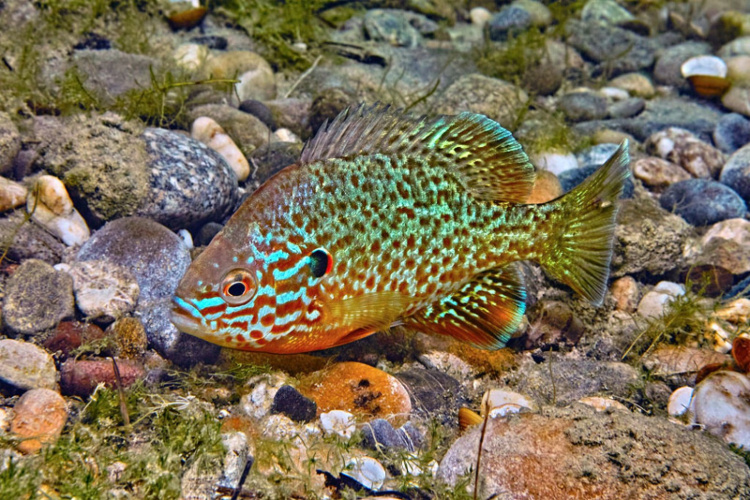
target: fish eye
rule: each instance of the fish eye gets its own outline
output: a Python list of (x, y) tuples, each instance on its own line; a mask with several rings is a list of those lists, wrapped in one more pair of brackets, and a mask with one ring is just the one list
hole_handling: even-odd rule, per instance
[(333, 266), (333, 259), (329, 252), (322, 248), (319, 248), (312, 251), (309, 256), (308, 266), (309, 266), (312, 273), (315, 278), (320, 278), (329, 274)]
[(221, 295), (224, 301), (231, 305), (241, 305), (246, 303), (253, 298), (257, 289), (255, 278), (246, 270), (242, 269), (236, 269), (227, 273), (222, 280)]

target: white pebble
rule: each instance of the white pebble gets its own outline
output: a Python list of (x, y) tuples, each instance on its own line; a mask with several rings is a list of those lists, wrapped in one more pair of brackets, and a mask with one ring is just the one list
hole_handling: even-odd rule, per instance
[(177, 65), (189, 71), (196, 71), (204, 64), (209, 54), (208, 48), (203, 45), (190, 43), (179, 46), (175, 51), (173, 56)]
[(379, 490), (382, 486), (386, 478), (386, 473), (384, 467), (375, 459), (368, 457), (352, 458), (347, 465), (350, 468), (350, 472), (345, 474), (350, 476), (364, 486), (371, 489)]
[(532, 163), (542, 170), (546, 170), (556, 175), (569, 170), (573, 170), (578, 168), (579, 164), (575, 156), (570, 153), (548, 152), (543, 152), (533, 155), (532, 156)]
[(628, 411), (627, 407), (614, 399), (596, 396), (592, 396), (590, 397), (586, 397), (579, 400), (580, 403), (585, 404), (594, 408), (598, 411), (604, 411), (613, 409), (622, 410)]
[(301, 142), (300, 138), (295, 134), (288, 129), (284, 128), (278, 128), (274, 133), (274, 135), (279, 141), (284, 142), (297, 143)]
[(243, 154), (231, 138), (217, 122), (208, 117), (199, 117), (193, 122), (191, 130), (192, 137), (201, 142), (221, 155), (230, 167), (235, 173), (239, 181), (245, 181), (249, 175), (250, 171), (249, 163)]
[(615, 87), (604, 87), (598, 91), (605, 97), (614, 101), (621, 101), (629, 98), (631, 96), (627, 90)]
[(191, 234), (188, 230), (184, 229), (179, 229), (178, 234), (185, 244), (188, 249), (191, 250), (194, 248), (194, 244), (193, 239)]
[(492, 15), (489, 10), (483, 7), (475, 7), (471, 9), (469, 14), (471, 22), (474, 26), (482, 27), (491, 19)]
[(332, 411), (320, 414), (321, 426), (326, 434), (337, 434), (346, 439), (350, 439), (356, 429), (356, 422), (353, 414), (342, 410), (332, 410)]
[(693, 402), (696, 422), (704, 426), (707, 431), (723, 439), (728, 443), (733, 443), (750, 449), (750, 402), (747, 396), (750, 392), (750, 382), (745, 375), (731, 371), (717, 371), (708, 376), (695, 388)]
[(489, 409), (489, 416), (492, 418), (520, 412), (524, 408), (532, 410), (536, 409), (536, 404), (525, 396), (518, 393), (501, 389), (491, 389), (484, 394), (482, 402), (482, 414), (484, 414), (486, 409)]
[(693, 405), (693, 388), (687, 386), (683, 386), (675, 390), (670, 396), (667, 407), (669, 415), (673, 417), (679, 417), (687, 413), (691, 418), (694, 410)]
[(667, 281), (661, 281), (654, 287), (654, 291), (665, 293), (675, 297), (684, 295), (686, 292), (685, 285)]
[(55, 177), (47, 175), (42, 175), (36, 181), (34, 189), (30, 191), (27, 197), (27, 210), (32, 213), (32, 219), (44, 227), (68, 246), (79, 245), (85, 242), (90, 237), (90, 231), (85, 221), (80, 214), (74, 207), (72, 202), (63, 183)]

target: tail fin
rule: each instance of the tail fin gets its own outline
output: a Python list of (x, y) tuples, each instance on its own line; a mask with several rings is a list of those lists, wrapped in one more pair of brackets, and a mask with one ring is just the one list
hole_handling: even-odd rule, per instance
[(617, 206), (616, 202), (623, 190), (625, 180), (629, 174), (628, 143), (626, 139), (611, 158), (593, 174), (569, 193), (550, 203), (556, 204), (557, 220), (556, 247), (547, 255), (542, 256), (540, 262), (555, 278), (569, 286), (596, 305), (601, 305), (605, 294), (612, 252)]

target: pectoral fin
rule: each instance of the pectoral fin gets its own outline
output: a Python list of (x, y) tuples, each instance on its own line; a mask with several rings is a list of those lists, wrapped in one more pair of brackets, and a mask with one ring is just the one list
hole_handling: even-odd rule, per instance
[(522, 276), (514, 264), (502, 268), (485, 271), (466, 284), (456, 293), (418, 311), (404, 320), (405, 324), (426, 332), (434, 332), (450, 336), (483, 349), (498, 349), (503, 348), (520, 324), (525, 308), (526, 295)]

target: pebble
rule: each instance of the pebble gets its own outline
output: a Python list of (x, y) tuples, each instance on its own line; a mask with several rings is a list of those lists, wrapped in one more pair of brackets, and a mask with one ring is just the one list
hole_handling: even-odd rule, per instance
[(607, 113), (607, 105), (606, 98), (597, 93), (589, 91), (578, 91), (565, 94), (559, 99), (558, 106), (569, 120), (576, 122), (594, 120), (600, 119), (605, 117)]
[(568, 42), (585, 56), (596, 62), (606, 65), (613, 76), (636, 71), (650, 67), (654, 61), (656, 49), (655, 41), (621, 28), (598, 24), (591, 24), (571, 18), (566, 24), (565, 29), (569, 35)]
[(140, 288), (140, 293), (135, 315), (143, 322), (150, 344), (163, 356), (179, 365), (189, 365), (199, 362), (211, 362), (217, 358), (220, 348), (190, 335), (179, 332), (169, 320), (171, 300), (175, 290), (191, 261), (188, 250), (180, 238), (163, 226), (151, 220), (138, 217), (125, 217), (109, 223), (95, 233), (77, 254), (78, 261), (104, 260), (131, 270)]
[(654, 134), (649, 137), (645, 145), (647, 151), (657, 156), (670, 161), (681, 166), (692, 175), (699, 178), (716, 178), (727, 160), (723, 153), (709, 144), (701, 140), (689, 131), (675, 127), (671, 127)]
[[(362, 445), (366, 448), (385, 453), (396, 450), (400, 450), (415, 451), (416, 447), (414, 441), (404, 428), (408, 426), (408, 422), (403, 428), (395, 429), (387, 420), (381, 419), (376, 419), (362, 425), (361, 429), (362, 437)], [(420, 443), (420, 438), (417, 436), (416, 442)], [(417, 431), (412, 426), (412, 431)]]
[(438, 103), (435, 113), (454, 114), (466, 111), (482, 114), (496, 121), (502, 126), (507, 128), (512, 126), (518, 114), (525, 106), (528, 96), (525, 91), (514, 85), (499, 79), (493, 78), (478, 74), (470, 74), (459, 77), (448, 87)]
[(235, 489), (240, 483), (243, 471), (250, 456), (251, 448), (247, 436), (244, 432), (234, 431), (232, 432), (222, 432), (221, 437), (222, 444), (226, 452), (224, 458), (221, 476), (218, 481), (218, 485), (230, 489)]
[(696, 422), (702, 425), (706, 431), (722, 439), (728, 443), (732, 443), (745, 448), (750, 448), (750, 401), (746, 398), (750, 391), (750, 382), (745, 375), (731, 371), (716, 371), (708, 376), (696, 386), (693, 397), (693, 404)]
[(666, 289), (655, 289), (645, 293), (639, 303), (637, 310), (638, 314), (645, 318), (657, 318), (663, 316), (669, 303), (673, 301), (676, 297), (685, 293), (683, 288), (680, 294), (678, 291)]
[(577, 169), (579, 166), (576, 156), (571, 153), (563, 152), (548, 151), (539, 153), (533, 154), (531, 159), (533, 164), (539, 169), (549, 172), (557, 176), (566, 171)]
[(204, 246), (208, 245), (219, 232), (223, 229), (223, 225), (215, 222), (210, 222), (203, 225), (198, 232), (195, 243), (198, 247)]
[(492, 15), (489, 10), (483, 7), (475, 7), (470, 10), (469, 15), (471, 22), (473, 25), (481, 28), (491, 19)]
[(615, 0), (588, 0), (584, 5), (581, 14), (581, 18), (584, 22), (591, 23), (600, 23), (612, 25), (616, 25), (625, 22), (635, 20), (634, 16), (626, 9), (618, 4)]
[(492, 16), (487, 25), (489, 33), (490, 39), (494, 41), (504, 41), (510, 36), (514, 36), (526, 30), (532, 26), (532, 16), (527, 10), (517, 5), (511, 5), (502, 8), (499, 12)]
[(750, 86), (750, 55), (739, 56), (728, 59), (726, 63), (727, 79), (731, 82), (733, 86), (743, 87), (746, 88)]
[(735, 325), (747, 322), (750, 317), (750, 299), (746, 298), (739, 298), (733, 300), (724, 306), (719, 308), (716, 312), (716, 316), (729, 322)]
[(16, 388), (24, 390), (31, 389), (57, 389), (57, 370), (53, 359), (47, 351), (33, 344), (14, 339), (2, 339), (0, 343), (0, 379)]
[(626, 90), (632, 96), (646, 98), (651, 98), (655, 93), (654, 87), (650, 79), (645, 75), (641, 73), (626, 73), (615, 78), (609, 82), (610, 86)]
[(386, 418), (396, 423), (405, 422), (412, 409), (409, 393), (398, 379), (376, 368), (357, 362), (345, 362), (336, 364), (325, 370), (311, 374), (301, 383), (299, 389), (302, 394), (316, 402), (319, 411), (326, 412), (337, 409), (347, 411), (362, 419)]
[(411, 397), (413, 406), (416, 413), (440, 422), (444, 425), (455, 425), (458, 409), (469, 404), (469, 400), (465, 390), (457, 379), (441, 371), (413, 368), (399, 372), (396, 376), (404, 385)]
[(272, 405), (269, 411), (273, 414), (283, 414), (296, 422), (309, 422), (315, 419), (317, 411), (317, 406), (315, 402), (299, 393), (295, 388), (289, 385), (284, 385), (279, 388), (274, 396)]
[(230, 51), (212, 55), (206, 62), (204, 72), (216, 79), (231, 79), (236, 78), (240, 80), (235, 86), (235, 90), (239, 98), (239, 102), (250, 99), (263, 100), (275, 99), (276, 95), (276, 87), (275, 76), (269, 63), (259, 54), (249, 51)]
[(661, 345), (643, 358), (643, 367), (655, 377), (663, 379), (670, 379), (677, 376), (682, 377), (692, 376), (692, 380), (695, 381), (695, 374), (702, 368), (707, 365), (716, 363), (720, 364), (729, 362), (731, 359), (728, 355), (719, 353), (711, 349), (702, 349), (682, 346), (668, 345)]
[(584, 149), (575, 155), (580, 168), (599, 167), (605, 163), (618, 149), (619, 145), (614, 143), (602, 143)]
[(40, 388), (31, 390), (23, 394), (14, 407), (15, 414), (11, 423), (11, 432), (18, 438), (23, 440), (16, 446), (22, 453), (29, 454), (36, 453), (41, 450), (42, 446), (55, 443), (61, 434), (68, 416), (66, 401), (55, 391), (48, 389)]
[(651, 188), (661, 189), (680, 181), (683, 181), (691, 178), (690, 174), (680, 166), (666, 160), (656, 157), (645, 157), (635, 161), (633, 165), (633, 174)]
[(346, 89), (341, 87), (329, 87), (318, 92), (313, 101), (310, 110), (309, 122), (313, 132), (317, 132), (325, 123), (331, 123), (342, 111), (355, 105), (356, 99), (354, 95)]
[(28, 194), (26, 203), (28, 212), (32, 214), (32, 219), (69, 246), (79, 245), (85, 242), (90, 236), (89, 228), (80, 213), (74, 207), (63, 182), (55, 177), (47, 175), (42, 175), (36, 181), (34, 187)]
[(670, 395), (667, 407), (668, 414), (673, 417), (679, 417), (688, 414), (688, 419), (692, 422), (694, 410), (694, 406), (693, 395), (694, 391), (692, 387), (686, 386), (682, 386), (677, 389)]
[(199, 224), (212, 220), (220, 220), (229, 215), (236, 205), (239, 195), (236, 175), (220, 155), (200, 142), (169, 130), (152, 128), (148, 128), (141, 135), (146, 142), (150, 163), (150, 173), (148, 201), (136, 211), (135, 215), (149, 218), (170, 228), (176, 229)]
[(599, 93), (608, 99), (615, 102), (624, 100), (630, 98), (630, 94), (627, 90), (610, 86), (606, 86), (599, 89)]
[(520, 8), (526, 11), (531, 17), (532, 26), (541, 27), (549, 26), (553, 22), (553, 17), (551, 12), (545, 4), (535, 0), (513, 0), (512, 5)]
[(750, 55), (750, 36), (743, 36), (734, 39), (723, 46), (716, 52), (718, 56), (724, 59), (728, 59), (737, 56)]
[(744, 86), (734, 85), (722, 96), (722, 105), (734, 112), (750, 117), (750, 86)]
[(672, 184), (662, 194), (659, 200), (662, 207), (679, 215), (694, 226), (706, 226), (723, 220), (740, 217), (744, 217), (747, 211), (746, 205), (742, 198), (734, 191), (725, 185), (711, 180), (703, 179), (690, 179)]
[[(103, 383), (112, 388), (117, 388), (117, 383), (112, 360), (81, 360), (70, 359), (61, 364), (61, 386), (63, 394), (78, 396), (84, 398), (92, 394), (99, 384)], [(141, 364), (131, 360), (115, 359), (117, 364), (123, 389), (128, 387), (146, 376), (146, 371)]]
[(206, 104), (192, 108), (188, 113), (187, 118), (191, 122), (203, 116), (211, 118), (219, 124), (235, 142), (246, 158), (258, 149), (266, 147), (271, 139), (270, 129), (259, 119), (253, 115), (234, 108), (226, 104)]
[(395, 47), (416, 48), (422, 44), (422, 36), (419, 30), (411, 23), (416, 20), (416, 16), (423, 17), (418, 14), (396, 9), (370, 9), (365, 12), (363, 20), (363, 27), (368, 39), (378, 42), (385, 42)]
[(683, 254), (690, 261), (717, 265), (736, 275), (740, 275), (750, 271), (750, 222), (744, 219), (736, 218), (722, 221), (712, 225), (695, 245), (686, 245)]
[(341, 474), (349, 476), (362, 485), (370, 489), (379, 490), (385, 481), (386, 477), (386, 473), (384, 467), (375, 459), (368, 457), (352, 458), (346, 465), (347, 471)]
[(750, 202), (750, 144), (739, 149), (731, 155), (721, 171), (720, 181), (730, 187), (742, 197), (746, 202)]
[(553, 346), (564, 344), (575, 345), (580, 339), (584, 330), (582, 322), (564, 302), (542, 299), (528, 311), (529, 326), (521, 338), (525, 339), (522, 344), (524, 349), (535, 349), (540, 348), (545, 350)]
[(555, 174), (549, 171), (541, 170), (536, 173), (535, 182), (531, 193), (525, 203), (534, 204), (539, 204), (551, 201), (559, 197), (563, 194), (562, 187), (559, 180)]
[(239, 106), (239, 110), (252, 115), (259, 119), (262, 122), (271, 130), (275, 130), (278, 128), (275, 121), (273, 114), (269, 107), (261, 101), (251, 99), (249, 100), (242, 101)]
[(190, 42), (201, 45), (213, 50), (225, 50), (228, 45), (228, 40), (224, 36), (212, 35), (202, 35), (190, 38)]
[(737, 113), (729, 113), (722, 116), (713, 132), (713, 140), (717, 148), (726, 154), (731, 154), (750, 142), (750, 120)]
[(111, 321), (130, 313), (135, 309), (140, 291), (138, 284), (132, 274), (127, 268), (102, 260), (94, 260), (74, 263), (65, 270), (73, 279), (73, 288), (76, 299), (76, 304), (83, 314), (91, 319), (100, 318)]
[(250, 172), (250, 166), (243, 154), (228, 134), (213, 119), (206, 117), (200, 117), (193, 122), (191, 130), (192, 137), (204, 144), (221, 155), (232, 170), (240, 182), (246, 180)]
[(333, 411), (321, 413), (320, 418), (321, 427), (326, 434), (336, 434), (345, 439), (350, 439), (355, 431), (356, 429), (356, 423), (354, 415), (346, 411), (340, 410), (331, 410)]
[(178, 66), (190, 72), (196, 72), (204, 65), (209, 55), (208, 47), (195, 43), (188, 43), (178, 46), (173, 55), (174, 60)]
[(15, 124), (7, 113), (0, 111), (0, 173), (6, 174), (11, 170), (14, 159), (20, 150), (22, 145), (21, 136)]
[[(564, 192), (568, 192), (580, 184), (591, 175), (599, 169), (601, 165), (591, 165), (587, 166), (582, 166), (578, 169), (565, 171), (558, 176), (561, 185)], [(624, 188), (620, 198), (629, 198), (633, 196), (634, 190), (634, 184), (629, 175), (624, 184)]]
[(105, 337), (104, 331), (98, 326), (92, 323), (82, 323), (75, 321), (61, 321), (57, 326), (44, 341), (43, 345), (47, 351), (57, 354), (63, 360), (84, 343), (100, 340)]
[(25, 204), (28, 195), (28, 191), (25, 186), (14, 181), (7, 179), (4, 177), (0, 177), (0, 212), (4, 212)]
[(131, 317), (124, 317), (116, 321), (107, 328), (106, 334), (115, 340), (115, 354), (119, 357), (129, 359), (136, 359), (140, 357), (145, 353), (148, 346), (147, 334), (143, 325), (137, 318)]
[(117, 98), (129, 92), (137, 92), (143, 90), (143, 85), (151, 81), (152, 72), (157, 75), (162, 73), (162, 64), (155, 58), (140, 54), (130, 53), (116, 49), (107, 50), (77, 50), (72, 52), (72, 65), (78, 70), (78, 74), (87, 76), (81, 82), (84, 90), (110, 106), (114, 105)]
[[(716, 124), (722, 115), (717, 109), (686, 98), (679, 98), (668, 96), (651, 98), (647, 103), (646, 110), (634, 118), (621, 121), (618, 126), (625, 132), (630, 134), (640, 141), (645, 141), (652, 135), (669, 127), (679, 127), (690, 131), (704, 141), (710, 141)], [(598, 124), (596, 128), (600, 128), (603, 124)]]
[(690, 41), (668, 47), (662, 50), (657, 59), (653, 72), (655, 81), (662, 84), (685, 89), (689, 87), (681, 72), (681, 67), (684, 62), (692, 57), (712, 53), (711, 47), (708, 43), (696, 41)]
[(636, 280), (630, 276), (625, 276), (614, 281), (610, 288), (610, 292), (615, 300), (617, 310), (631, 313), (636, 311), (640, 297), (640, 292)]
[(646, 108), (646, 103), (644, 99), (640, 98), (629, 98), (624, 100), (610, 104), (607, 109), (607, 115), (613, 118), (628, 118), (639, 114)]
[(67, 273), (57, 271), (47, 263), (37, 259), (28, 259), (22, 263), (9, 279), (5, 288), (5, 298), (3, 306), (3, 323), (13, 332), (24, 335), (30, 335), (53, 328), (63, 319), (73, 317), (74, 311), (73, 280)]
[(590, 406), (600, 412), (609, 412), (613, 410), (628, 411), (627, 407), (621, 403), (613, 399), (595, 396), (583, 398), (578, 402)]
[(484, 394), (481, 406), (481, 414), (484, 415), (488, 411), (491, 418), (506, 416), (512, 413), (517, 413), (525, 409), (533, 411), (537, 408), (536, 404), (526, 396), (515, 392), (502, 389), (491, 389)]

